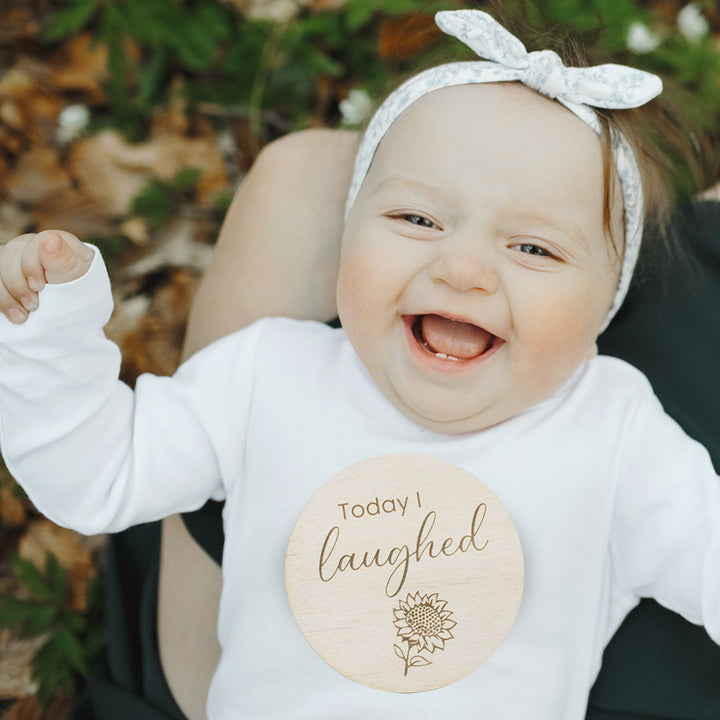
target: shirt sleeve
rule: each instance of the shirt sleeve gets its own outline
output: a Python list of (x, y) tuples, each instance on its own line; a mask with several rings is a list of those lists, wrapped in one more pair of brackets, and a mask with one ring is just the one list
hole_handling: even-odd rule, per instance
[(691, 622), (704, 626), (715, 642), (720, 643), (720, 483), (706, 449), (684, 433), (680, 426), (664, 412), (658, 400), (649, 391), (629, 423), (629, 437), (623, 453), (612, 542), (612, 560), (615, 573), (625, 593), (641, 597), (653, 597), (662, 605), (682, 615)]
[(110, 287), (104, 264), (98, 254), (84, 277), (62, 285), (49, 285), (40, 293), (40, 308), (22, 325), (14, 325), (0, 315), (0, 449), (8, 467), (35, 505), (54, 522), (86, 534), (118, 531), (132, 525), (200, 507), (208, 498), (221, 499), (226, 495), (224, 484), (236, 478), (241, 470), (252, 391), (255, 358), (262, 322), (222, 339), (189, 359), (172, 378), (142, 375), (134, 391), (118, 380), (121, 351), (101, 332), (113, 309)]

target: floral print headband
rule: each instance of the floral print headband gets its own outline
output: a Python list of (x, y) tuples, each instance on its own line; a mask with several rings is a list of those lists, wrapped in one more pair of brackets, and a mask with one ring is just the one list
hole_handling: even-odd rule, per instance
[[(622, 65), (606, 64), (590, 67), (566, 67), (555, 52), (548, 50), (528, 52), (522, 42), (486, 13), (475, 10), (439, 11), (434, 19), (442, 31), (459, 39), (485, 60), (444, 64), (425, 71), (409, 79), (389, 96), (371, 119), (358, 150), (346, 205), (346, 217), (353, 205), (380, 141), (397, 117), (414, 102), (430, 92), (444, 87), (480, 83), (517, 81), (561, 103), (592, 128), (596, 133), (601, 134), (601, 125), (593, 108), (624, 109), (639, 107), (662, 93), (662, 82), (656, 75)], [(625, 246), (622, 269), (614, 298), (602, 329), (607, 326), (621, 305), (627, 292), (639, 252), (643, 227), (643, 190), (637, 162), (627, 140), (618, 131), (611, 131), (612, 150), (624, 197)]]

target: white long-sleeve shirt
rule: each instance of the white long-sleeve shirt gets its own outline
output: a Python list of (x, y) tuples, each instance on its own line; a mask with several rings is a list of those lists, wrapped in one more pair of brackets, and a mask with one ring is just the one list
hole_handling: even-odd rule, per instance
[[(111, 312), (111, 298), (105, 268), (98, 256), (84, 278), (42, 291), (40, 309), (21, 327), (0, 319), (0, 446), (7, 465), (38, 507), (54, 521), (86, 533), (111, 531), (201, 506), (207, 498), (225, 499), (224, 581), (218, 631), (223, 650), (207, 707), (211, 720), (274, 719), (496, 718), (500, 720), (581, 720), (606, 642), (640, 597), (650, 596), (705, 628), (720, 643), (720, 486), (706, 451), (665, 415), (643, 375), (623, 361), (602, 356), (586, 362), (556, 395), (499, 425), (475, 434), (443, 435), (418, 427), (392, 407), (377, 389), (342, 332), (320, 324), (282, 319), (263, 320), (210, 346), (186, 362), (173, 378), (141, 376), (134, 392), (116, 380), (121, 356), (100, 330)], [(525, 558), (525, 589), (518, 617), (505, 642), (479, 670), (444, 688), (413, 694), (383, 692), (355, 683), (336, 672), (315, 654), (294, 623), (284, 585), (285, 552), (294, 522), (313, 493), (336, 473), (368, 457), (394, 453), (417, 453), (449, 460), (482, 480), (503, 503), (517, 527)]]

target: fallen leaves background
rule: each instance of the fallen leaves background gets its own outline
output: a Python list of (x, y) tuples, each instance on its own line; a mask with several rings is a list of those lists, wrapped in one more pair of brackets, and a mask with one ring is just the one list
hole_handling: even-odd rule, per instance
[[(124, 348), (123, 377), (131, 383), (142, 372), (172, 373), (178, 363), (187, 314), (194, 290), (212, 252), (212, 242), (232, 187), (251, 162), (247, 149), (240, 147), (246, 120), (232, 116), (212, 122), (206, 116), (188, 113), (181, 97), (171, 91), (167, 102), (149, 119), (149, 130), (142, 142), (132, 142), (116, 127), (93, 133), (84, 132), (88, 116), (107, 107), (107, 48), (94, 42), (91, 32), (80, 33), (57, 45), (46, 45), (40, 38), (54, 4), (41, 2), (15, 2), (0, 7), (0, 243), (20, 233), (46, 227), (64, 227), (81, 237), (95, 240), (110, 254), (117, 308), (106, 332)], [(101, 572), (103, 538), (85, 538), (40, 518), (4, 468), (0, 466), (0, 597), (34, 601), (38, 599), (20, 580), (11, 558), (15, 555), (43, 569), (50, 551), (66, 573), (65, 591), (58, 604), (64, 606), (68, 619), (87, 617), (88, 586)], [(62, 720), (72, 702), (72, 685), (39, 703), (37, 678), (32, 677), (33, 662), (50, 635), (47, 631), (27, 636), (15, 628), (0, 628), (0, 712), (5, 720)], [(155, 203), (144, 216), (133, 209), (139, 194), (155, 182)], [(192, 168), (192, 185), (178, 188), (173, 184), (184, 170)], [(165, 217), (156, 223), (157, 205), (165, 202)]]
[[(439, 37), (428, 11), (463, 5), (459, 2), (414, 3), (410, 0), (221, 0), (176, 3), (177, 12), (205, 12), (211, 40), (158, 44), (157, 54), (127, 16), (127, 34), (101, 43), (103, 24), (130, 5), (122, 0), (4, 0), (0, 7), (0, 243), (24, 232), (59, 226), (100, 245), (109, 260), (117, 308), (105, 332), (123, 348), (123, 378), (131, 384), (141, 372), (171, 373), (178, 365), (188, 311), (232, 192), (265, 142), (296, 127), (360, 122), (382, 86)], [(0, 629), (0, 716), (5, 720), (63, 720), (70, 706), (74, 681), (95, 649), (101, 619), (87, 602), (101, 572), (103, 538), (84, 538), (40, 518), (4, 468), (0, 465), (0, 598), (20, 601), (15, 610), (22, 615), (29, 602), (47, 621), (44, 631), (22, 634), (20, 625)], [(687, 4), (673, 0), (643, 0), (637, 3), (560, 2), (541, 2), (549, 16), (560, 7), (582, 19), (589, 5), (609, 8), (619, 29), (612, 50), (626, 51), (630, 13), (655, 24), (668, 38), (656, 55), (637, 55), (674, 73), (705, 100), (703, 120), (715, 131), (720, 130), (720, 51), (717, 38), (720, 17), (714, 3), (697, 3), (707, 28), (694, 16), (696, 38), (675, 39), (678, 14)], [(60, 621), (85, 645), (78, 649), (66, 636), (62, 647), (74, 672), (38, 703), (38, 669), (32, 678), (33, 661)], [(86, 15), (79, 30), (63, 36), (51, 18), (72, 8)], [(166, 0), (145, 0), (146, 8), (167, 9)], [(179, 53), (176, 66), (167, 61), (168, 54)], [(49, 30), (61, 37), (48, 41)], [(58, 565), (48, 565), (48, 552)]]

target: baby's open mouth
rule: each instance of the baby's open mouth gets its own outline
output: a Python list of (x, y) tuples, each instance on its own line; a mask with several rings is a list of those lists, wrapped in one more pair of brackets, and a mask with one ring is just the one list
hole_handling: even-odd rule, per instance
[(468, 322), (458, 321), (436, 314), (416, 315), (412, 320), (412, 333), (418, 343), (429, 352), (441, 359), (457, 362), (471, 360), (482, 356), (491, 349), (498, 338), (483, 328)]

